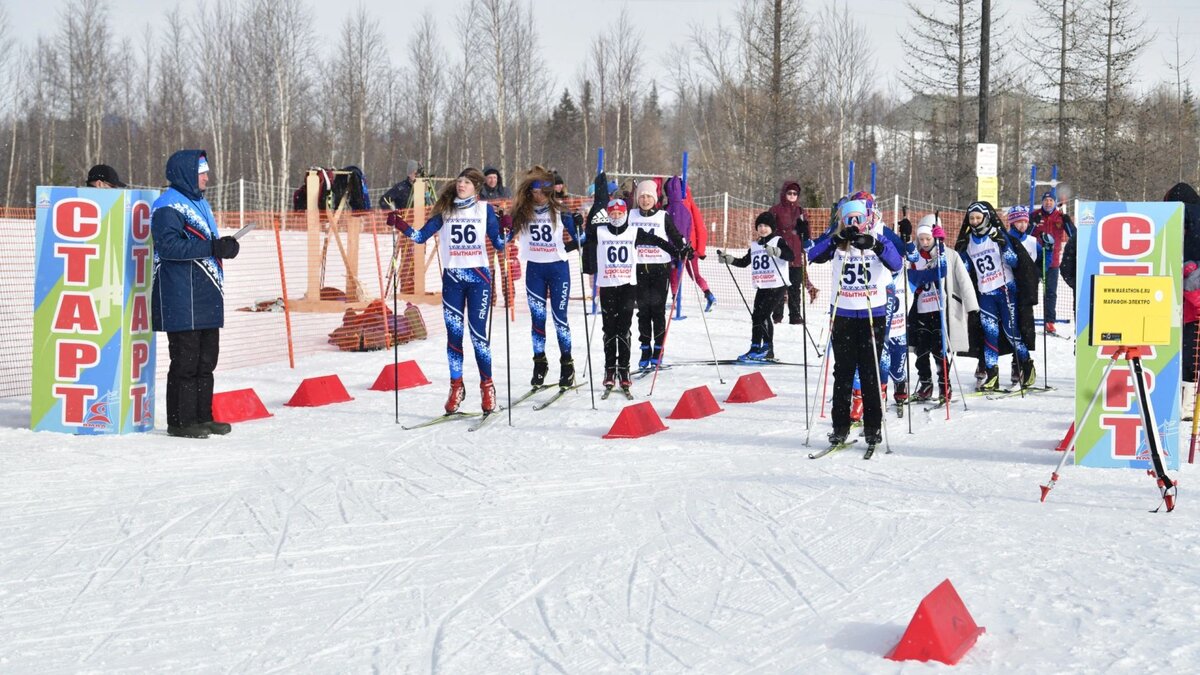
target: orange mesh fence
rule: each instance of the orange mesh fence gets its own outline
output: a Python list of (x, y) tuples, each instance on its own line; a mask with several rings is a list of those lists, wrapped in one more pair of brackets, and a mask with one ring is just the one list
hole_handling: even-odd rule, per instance
[[(275, 364), (282, 368), (309, 354), (354, 348), (381, 348), (388, 344), (377, 333), (390, 317), (394, 241), (398, 250), (399, 310), (403, 318), (396, 322), (399, 337), (444, 340), (445, 333), (440, 304), (441, 271), (436, 238), (422, 248), (401, 235), (394, 239), (384, 211), (346, 212), (337, 217), (337, 228), (327, 227), (333, 214), (323, 212), (316, 233), (310, 233), (306, 212), (218, 212), (220, 233), (231, 234), (245, 222), (258, 226), (242, 238), (239, 256), (226, 264), (224, 325), (219, 369)], [(5, 255), (0, 260), (0, 396), (29, 395), (31, 384), (35, 226), (35, 209), (0, 208), (0, 236), (5, 243)], [(749, 270), (724, 266), (717, 261), (716, 248), (742, 254), (751, 239), (753, 219), (767, 206), (719, 196), (697, 199), (708, 235), (707, 258), (699, 263), (700, 273), (718, 299), (718, 312), (744, 313), (738, 291), (752, 301)], [(498, 283), (508, 276), (515, 313), (528, 315), (522, 270), (510, 263), (503, 276), (493, 263), (493, 274)], [(833, 290), (830, 265), (812, 265), (809, 277), (822, 293), (811, 310), (824, 315)], [(585, 297), (591, 310), (593, 288), (578, 289), (579, 261), (577, 253), (570, 258), (573, 297)], [(962, 211), (940, 210), (950, 244), (956, 237), (963, 217)], [(828, 209), (808, 210), (813, 236), (823, 233), (829, 221)], [(1058, 316), (1071, 318), (1071, 295), (1065, 285), (1059, 292)], [(169, 365), (165, 339), (159, 339), (157, 365), (161, 382)], [(591, 200), (574, 196), (566, 202), (571, 209), (586, 213)], [(694, 289), (681, 288), (685, 313), (694, 312)], [(927, 211), (910, 204), (906, 213), (914, 225)], [(897, 219), (891, 207), (881, 213), (889, 225)], [(507, 294), (498, 291), (492, 295), (502, 305)], [(406, 314), (406, 297), (417, 302)], [(377, 301), (371, 312), (360, 314), (372, 301)], [(414, 219), (410, 209), (402, 213), (410, 223)], [(360, 316), (346, 317), (346, 309), (353, 309)]]

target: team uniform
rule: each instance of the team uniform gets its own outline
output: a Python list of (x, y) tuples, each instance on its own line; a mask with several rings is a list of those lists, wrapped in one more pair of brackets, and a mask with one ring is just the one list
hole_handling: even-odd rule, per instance
[(981, 337), (982, 364), (986, 372), (980, 389), (991, 390), (998, 388), (998, 357), (1002, 349), (1001, 338), (1007, 341), (1021, 364), (1022, 380), (1028, 385), (1033, 380), (1033, 364), (1017, 323), (1018, 289), (1016, 270), (1023, 250), (1019, 252), (1003, 232), (991, 207), (975, 202), (968, 210), (985, 209), (985, 222), (974, 230), (968, 230), (959, 243), (958, 251), (969, 270), (977, 295), (980, 308), (979, 318)]
[[(756, 290), (752, 314), (752, 333), (750, 350), (741, 356), (738, 360), (750, 361), (775, 358), (774, 347), (774, 330), (773, 311), (783, 300), (788, 288), (788, 278), (784, 275), (795, 255), (781, 236), (772, 234), (753, 241), (746, 254), (739, 258), (729, 260), (729, 264), (739, 267), (750, 267), (752, 284)], [(778, 249), (778, 255), (771, 255), (768, 247)]]
[[(859, 373), (863, 391), (880, 391), (878, 368), (885, 337), (889, 329), (887, 318), (887, 287), (901, 267), (901, 258), (890, 239), (869, 234), (855, 234), (847, 228), (820, 238), (809, 251), (809, 262), (815, 264), (832, 262), (835, 287), (833, 294), (831, 341), (834, 354), (833, 431), (829, 440), (836, 444), (844, 441), (851, 425), (850, 408), (855, 371)], [(879, 396), (863, 396), (864, 436), (871, 447), (881, 441), (882, 408)], [(842, 205), (842, 215), (868, 212), (862, 201), (853, 200)], [(865, 245), (861, 249), (855, 242)]]
[(447, 335), (447, 358), (452, 383), (461, 383), (463, 367), (463, 334), (469, 331), (481, 380), (481, 387), (492, 386), (492, 357), (488, 336), (488, 325), (491, 308), (492, 279), (485, 242), (490, 242), (497, 250), (504, 250), (506, 241), (501, 237), (498, 218), (491, 205), (473, 198), (455, 200), (454, 208), (430, 218), (418, 231), (406, 225), (400, 230), (418, 244), (424, 243), (440, 231), (439, 250), (443, 269), (442, 278), (443, 312)]
[[(637, 306), (639, 341), (642, 352), (638, 367), (647, 368), (660, 363), (666, 329), (666, 308), (673, 261), (672, 254), (661, 248), (652, 240), (645, 240), (652, 243), (637, 244)], [(669, 241), (673, 250), (682, 250), (684, 243), (670, 216), (665, 210), (655, 209), (648, 211), (633, 209), (628, 212), (628, 225), (651, 236), (655, 239)]]
[(584, 273), (593, 275), (600, 297), (605, 365), (604, 385), (609, 388), (619, 382), (622, 389), (628, 389), (631, 384), (629, 367), (630, 357), (630, 332), (634, 309), (637, 305), (641, 280), (638, 271), (638, 247), (654, 247), (666, 253), (669, 267), (670, 256), (676, 252), (671, 243), (646, 230), (636, 227), (624, 217), (618, 217), (615, 223), (609, 216), (609, 209), (616, 213), (625, 208), (622, 200), (607, 201), (606, 183), (597, 181), (596, 202), (589, 216), (584, 243)]
[(947, 273), (947, 259), (937, 243), (929, 250), (916, 250), (916, 244), (909, 244), (914, 249), (910, 258), (909, 283), (914, 295), (913, 306), (910, 310), (910, 326), (911, 344), (915, 353), (915, 365), (918, 377), (918, 385), (914, 399), (919, 400), (930, 400), (935, 389), (930, 360), (932, 354), (937, 370), (937, 384), (941, 399), (948, 399), (951, 394), (948, 366), (952, 357), (946, 348), (946, 337), (943, 331), (943, 310), (942, 285)]
[[(567, 311), (571, 283), (567, 252), (573, 249), (578, 237), (574, 218), (567, 214), (553, 213), (548, 205), (540, 208), (535, 207), (532, 219), (523, 227), (518, 229), (517, 247), (520, 258), (525, 262), (525, 284), (531, 317), (532, 342), (536, 369), (540, 368), (544, 378), (546, 362), (546, 326), (548, 314), (552, 320), (559, 349), (563, 373), (560, 379), (560, 387), (573, 385), (574, 371), (571, 359), (572, 343)], [(569, 250), (564, 238), (564, 232), (571, 234), (572, 245)]]

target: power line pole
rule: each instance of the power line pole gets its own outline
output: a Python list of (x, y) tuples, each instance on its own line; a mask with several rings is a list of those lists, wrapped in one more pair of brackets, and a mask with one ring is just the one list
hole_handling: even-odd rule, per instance
[(990, 0), (982, 0), (981, 17), (980, 64), (979, 99), (978, 143), (987, 143), (989, 109), (988, 108), (990, 56), (990, 30), (991, 26), (990, 15)]

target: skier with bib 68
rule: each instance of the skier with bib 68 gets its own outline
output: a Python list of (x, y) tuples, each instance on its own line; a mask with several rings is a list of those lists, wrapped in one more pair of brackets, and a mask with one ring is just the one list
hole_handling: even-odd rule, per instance
[(758, 237), (750, 243), (747, 253), (738, 258), (726, 252), (718, 251), (718, 258), (722, 263), (751, 268), (752, 283), (756, 290), (752, 315), (752, 336), (750, 350), (739, 357), (738, 361), (758, 361), (774, 359), (774, 330), (773, 313), (787, 291), (788, 279), (784, 275), (795, 254), (779, 234), (775, 234), (776, 218), (771, 212), (762, 212), (755, 219), (755, 227)]

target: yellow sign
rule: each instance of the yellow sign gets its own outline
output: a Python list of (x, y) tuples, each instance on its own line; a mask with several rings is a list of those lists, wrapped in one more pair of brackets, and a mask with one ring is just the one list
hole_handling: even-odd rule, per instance
[(997, 177), (994, 176), (990, 177), (977, 177), (977, 200), (989, 202), (993, 207), (999, 207), (999, 183)]
[(1121, 346), (1166, 345), (1171, 343), (1171, 325), (1177, 304), (1173, 297), (1173, 278), (1169, 276), (1146, 276), (1092, 275), (1091, 334), (1089, 344), (1093, 346), (1112, 345)]

